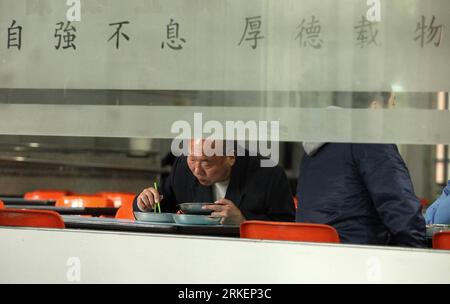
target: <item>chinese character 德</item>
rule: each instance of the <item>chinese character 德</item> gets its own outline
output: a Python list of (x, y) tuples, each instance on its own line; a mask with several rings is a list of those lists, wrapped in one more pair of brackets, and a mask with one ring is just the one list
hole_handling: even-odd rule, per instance
[(311, 22), (307, 22), (304, 18), (298, 27), (299, 31), (296, 37), (299, 41), (301, 47), (309, 45), (314, 48), (319, 49), (322, 47), (323, 41), (319, 36), (321, 32), (321, 26), (318, 19), (315, 18), (315, 16), (312, 16)]

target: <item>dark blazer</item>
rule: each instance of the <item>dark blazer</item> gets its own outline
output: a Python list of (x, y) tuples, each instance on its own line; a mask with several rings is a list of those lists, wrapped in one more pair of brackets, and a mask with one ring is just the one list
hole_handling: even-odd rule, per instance
[(300, 167), (297, 195), (299, 201), (296, 218), (297, 222), (308, 222), (326, 224), (334, 226), (338, 232), (343, 243), (366, 244), (377, 244), (384, 245), (391, 244), (404, 246), (421, 247), (426, 246), (426, 229), (420, 203), (415, 195), (409, 173), (395, 145), (381, 144), (347, 144), (329, 143), (320, 148), (316, 153), (311, 156), (305, 155)]
[[(282, 168), (278, 166), (272, 167), (261, 167), (260, 160), (263, 158), (259, 156), (237, 156), (236, 161), (232, 169), (230, 179), (225, 198), (232, 201), (241, 211), (247, 220), (288, 221), (294, 221), (295, 217), (295, 211), (292, 193), (286, 176)], [(187, 202), (214, 202), (212, 188), (201, 185), (190, 170), (187, 164), (187, 158), (184, 156), (176, 159), (169, 176), (164, 182), (161, 192), (164, 196), (160, 206), (163, 212), (174, 212), (178, 211), (177, 204)], [(133, 205), (134, 210), (138, 211), (136, 198)]]

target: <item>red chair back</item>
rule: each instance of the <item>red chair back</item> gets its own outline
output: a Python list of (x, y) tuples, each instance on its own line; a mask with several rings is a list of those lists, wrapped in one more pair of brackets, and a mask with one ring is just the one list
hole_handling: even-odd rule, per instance
[(432, 243), (432, 247), (435, 249), (439, 249), (450, 250), (450, 231), (440, 231), (442, 232), (438, 232), (433, 235)]
[(36, 210), (5, 209), (0, 209), (0, 226), (28, 227), (47, 228), (56, 228), (61, 229), (65, 228), (64, 221), (58, 213), (52, 211)]
[(4, 205), (3, 201), (0, 200), (0, 209), (4, 208)]
[(67, 195), (70, 193), (68, 191), (56, 190), (36, 190), (38, 191), (29, 192), (25, 193), (24, 198), (26, 200), (56, 200), (63, 196)]
[(136, 195), (134, 194), (126, 194), (128, 195), (123, 197), (121, 206), (116, 214), (116, 219), (120, 219), (135, 220), (134, 212), (133, 207), (133, 202)]
[(428, 199), (422, 198), (418, 198), (422, 207), (425, 208), (429, 206), (430, 202)]
[(97, 194), (112, 201), (113, 201), (114, 207), (119, 208), (123, 205), (132, 205), (134, 198), (136, 195), (133, 193), (110, 192), (109, 192), (102, 192)]
[(276, 240), (296, 241), (307, 242), (339, 243), (340, 241), (337, 231), (332, 227), (327, 225), (285, 222), (250, 221), (242, 222), (240, 229), (240, 234), (241, 238)]
[(135, 218), (132, 206), (130, 206), (124, 205), (120, 207), (117, 212), (115, 218), (118, 219), (135, 220)]
[(95, 195), (89, 196), (83, 195), (85, 196), (64, 196), (58, 199), (55, 204), (56, 207), (82, 207), (101, 208), (114, 207), (114, 203), (110, 200), (106, 198), (99, 196)]

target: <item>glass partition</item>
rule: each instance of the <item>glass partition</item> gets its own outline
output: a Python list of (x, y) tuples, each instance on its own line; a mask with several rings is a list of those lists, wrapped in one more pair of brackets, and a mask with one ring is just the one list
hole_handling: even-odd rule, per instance
[[(281, 142), (282, 155), (279, 162), (295, 176), (300, 155), (299, 143), (306, 141), (377, 143), (396, 143), (407, 161), (419, 192), (428, 197), (437, 194), (436, 182), (441, 183), (448, 178), (448, 157), (440, 157), (448, 152), (450, 117), (449, 105), (450, 77), (450, 40), (447, 35), (450, 24), (450, 3), (446, 0), (423, 1), (419, 0), (379, 1), (337, 0), (245, 0), (164, 0), (129, 0), (52, 1), (0, 0), (0, 131), (2, 143), (12, 156), (17, 142), (44, 144), (50, 139), (63, 150), (73, 149), (67, 141), (92, 141), (85, 150), (96, 151), (106, 141), (107, 150), (136, 151), (132, 146), (142, 145), (145, 157), (156, 154), (160, 158), (170, 151), (171, 139), (191, 137), (196, 124), (202, 135), (229, 139), (233, 137), (248, 141), (263, 140)], [(369, 108), (369, 101), (382, 92), (389, 94), (396, 107), (375, 111)], [(242, 122), (244, 131), (225, 131), (228, 122)], [(223, 126), (222, 132), (209, 132), (205, 126), (213, 120)], [(159, 158), (140, 165), (161, 170)], [(175, 125), (184, 121), (193, 128), (184, 134)], [(252, 132), (248, 129), (267, 121), (270, 127)]]

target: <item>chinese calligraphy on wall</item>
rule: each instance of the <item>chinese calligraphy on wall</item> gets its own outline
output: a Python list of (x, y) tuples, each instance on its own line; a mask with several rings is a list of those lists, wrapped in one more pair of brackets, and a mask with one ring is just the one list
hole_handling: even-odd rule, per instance
[[(298, 44), (299, 48), (321, 49), (326, 44), (325, 35), (326, 30), (318, 16), (314, 16), (302, 17), (297, 25), (293, 26), (293, 38)], [(406, 39), (411, 39), (422, 48), (429, 46), (440, 47), (444, 38), (444, 31), (445, 25), (439, 22), (435, 15), (427, 16), (422, 15), (418, 21), (416, 28), (411, 30), (411, 37)], [(265, 32), (264, 21), (263, 17), (259, 15), (245, 17), (242, 23), (242, 31), (236, 40), (239, 47), (248, 47), (254, 50), (261, 46), (262, 41), (269, 38)], [(379, 21), (370, 21), (363, 14), (354, 24), (354, 45), (359, 48), (375, 47), (380, 46), (380, 36)], [(66, 21), (56, 22), (53, 35), (55, 40), (54, 49), (59, 50), (77, 50), (77, 29), (76, 22)], [(180, 23), (171, 17), (169, 21), (162, 29), (164, 37), (160, 44), (162, 49), (167, 49), (179, 51), (188, 43)], [(104, 25), (112, 28), (112, 34), (108, 37), (104, 37), (106, 42), (111, 44), (118, 51), (123, 43), (130, 42), (133, 36), (128, 33), (127, 27), (132, 23), (126, 20), (111, 23)], [(27, 29), (23, 27), (18, 20), (12, 19), (7, 30), (7, 40), (5, 44), (6, 48), (20, 51), (26, 45), (21, 36)]]

